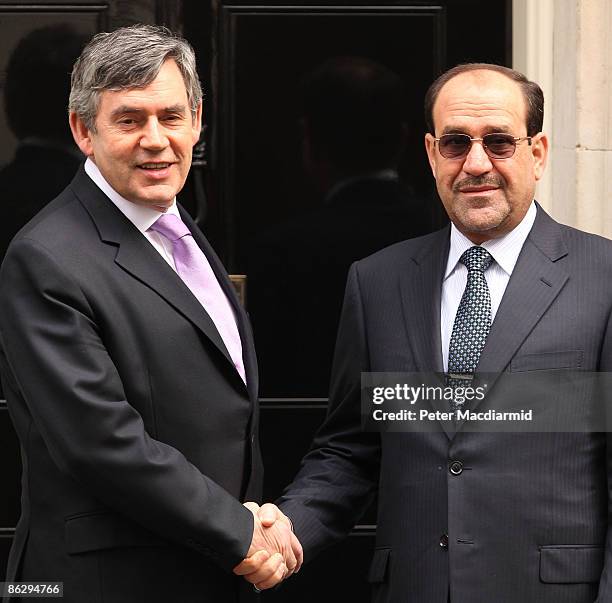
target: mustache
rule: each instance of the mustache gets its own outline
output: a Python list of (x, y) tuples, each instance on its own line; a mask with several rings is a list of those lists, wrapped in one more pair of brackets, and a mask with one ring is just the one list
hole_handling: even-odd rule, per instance
[(456, 182), (453, 186), (453, 192), (458, 193), (462, 189), (466, 187), (470, 187), (493, 186), (499, 188), (504, 188), (504, 181), (499, 177), (492, 175), (486, 175), (488, 176), (476, 177), (468, 177)]

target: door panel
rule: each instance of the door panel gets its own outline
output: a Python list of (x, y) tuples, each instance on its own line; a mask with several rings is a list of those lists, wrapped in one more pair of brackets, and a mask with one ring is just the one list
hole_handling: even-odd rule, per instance
[[(490, 61), (508, 65), (510, 55), (509, 2), (480, 0), (451, 1), (367, 3), (354, 2), (225, 2), (197, 7), (185, 4), (185, 32), (198, 51), (203, 82), (210, 93), (206, 99), (208, 211), (203, 227), (221, 253), (231, 272), (247, 274), (247, 303), (255, 333), (261, 376), (261, 440), (266, 468), (265, 498), (274, 498), (291, 479), (318, 426), (323, 420), (333, 347), (346, 273), (351, 262), (397, 240), (436, 229), (445, 223), (424, 152), (422, 104), (425, 90), (441, 70), (463, 61)], [(307, 73), (331, 57), (343, 55), (359, 56), (374, 60), (398, 74), (407, 86), (408, 140), (399, 162), (399, 174), (420, 214), (418, 226), (404, 224), (404, 237), (397, 225), (380, 218), (373, 203), (370, 212), (350, 207), (332, 212), (304, 169), (300, 125), (300, 84)], [(268, 596), (279, 601), (368, 601), (370, 590), (364, 578), (374, 544), (376, 508), (372, 508), (345, 542), (337, 545), (283, 587)]]

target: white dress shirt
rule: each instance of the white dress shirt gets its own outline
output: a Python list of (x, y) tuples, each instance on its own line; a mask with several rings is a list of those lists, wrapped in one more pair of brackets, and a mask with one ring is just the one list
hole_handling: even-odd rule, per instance
[[(534, 223), (537, 211), (533, 201), (522, 221), (511, 231), (502, 237), (486, 241), (482, 245), (492, 256), (494, 261), (485, 272), (485, 276), (490, 293), (491, 301), (491, 316), (494, 320), (506, 288), (524, 243)], [(444, 371), (448, 371), (448, 355), (451, 335), (455, 318), (467, 281), (467, 268), (459, 260), (462, 254), (474, 244), (451, 223), (450, 248), (442, 287), (441, 308), (441, 340)]]
[[(145, 237), (172, 268), (176, 273), (176, 267), (174, 262), (172, 242), (158, 232), (148, 230), (153, 223), (160, 217), (161, 213), (153, 208), (131, 202), (119, 195), (110, 185), (103, 176), (95, 163), (88, 158), (84, 167), (87, 174), (92, 180)], [(175, 198), (172, 204), (166, 212), (180, 217)]]

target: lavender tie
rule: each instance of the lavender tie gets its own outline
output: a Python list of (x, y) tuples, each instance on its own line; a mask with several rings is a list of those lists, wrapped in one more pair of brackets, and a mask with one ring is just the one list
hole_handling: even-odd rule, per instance
[(242, 346), (235, 318), (231, 306), (216, 277), (206, 257), (195, 241), (189, 230), (179, 217), (173, 214), (163, 214), (149, 229), (158, 232), (172, 242), (173, 248), (173, 255), (177, 273), (208, 313), (215, 325), (230, 355), (237, 370), (246, 384), (246, 379), (242, 353)]

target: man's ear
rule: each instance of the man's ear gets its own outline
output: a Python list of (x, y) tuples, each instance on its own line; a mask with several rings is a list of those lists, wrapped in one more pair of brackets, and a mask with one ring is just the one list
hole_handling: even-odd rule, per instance
[(534, 174), (536, 181), (542, 178), (546, 165), (549, 145), (546, 135), (540, 132), (532, 138), (531, 152), (534, 158)]
[(193, 145), (195, 146), (198, 142), (200, 138), (201, 134), (202, 127), (203, 105), (200, 101), (195, 116), (192, 116), (192, 131)]
[(87, 158), (93, 156), (93, 147), (91, 139), (91, 133), (83, 121), (74, 111), (69, 114), (69, 122), (73, 137), (77, 145)]
[(435, 151), (435, 140), (433, 136), (428, 132), (425, 136), (425, 146), (429, 162), (434, 178), (436, 178), (436, 161), (437, 159)]

